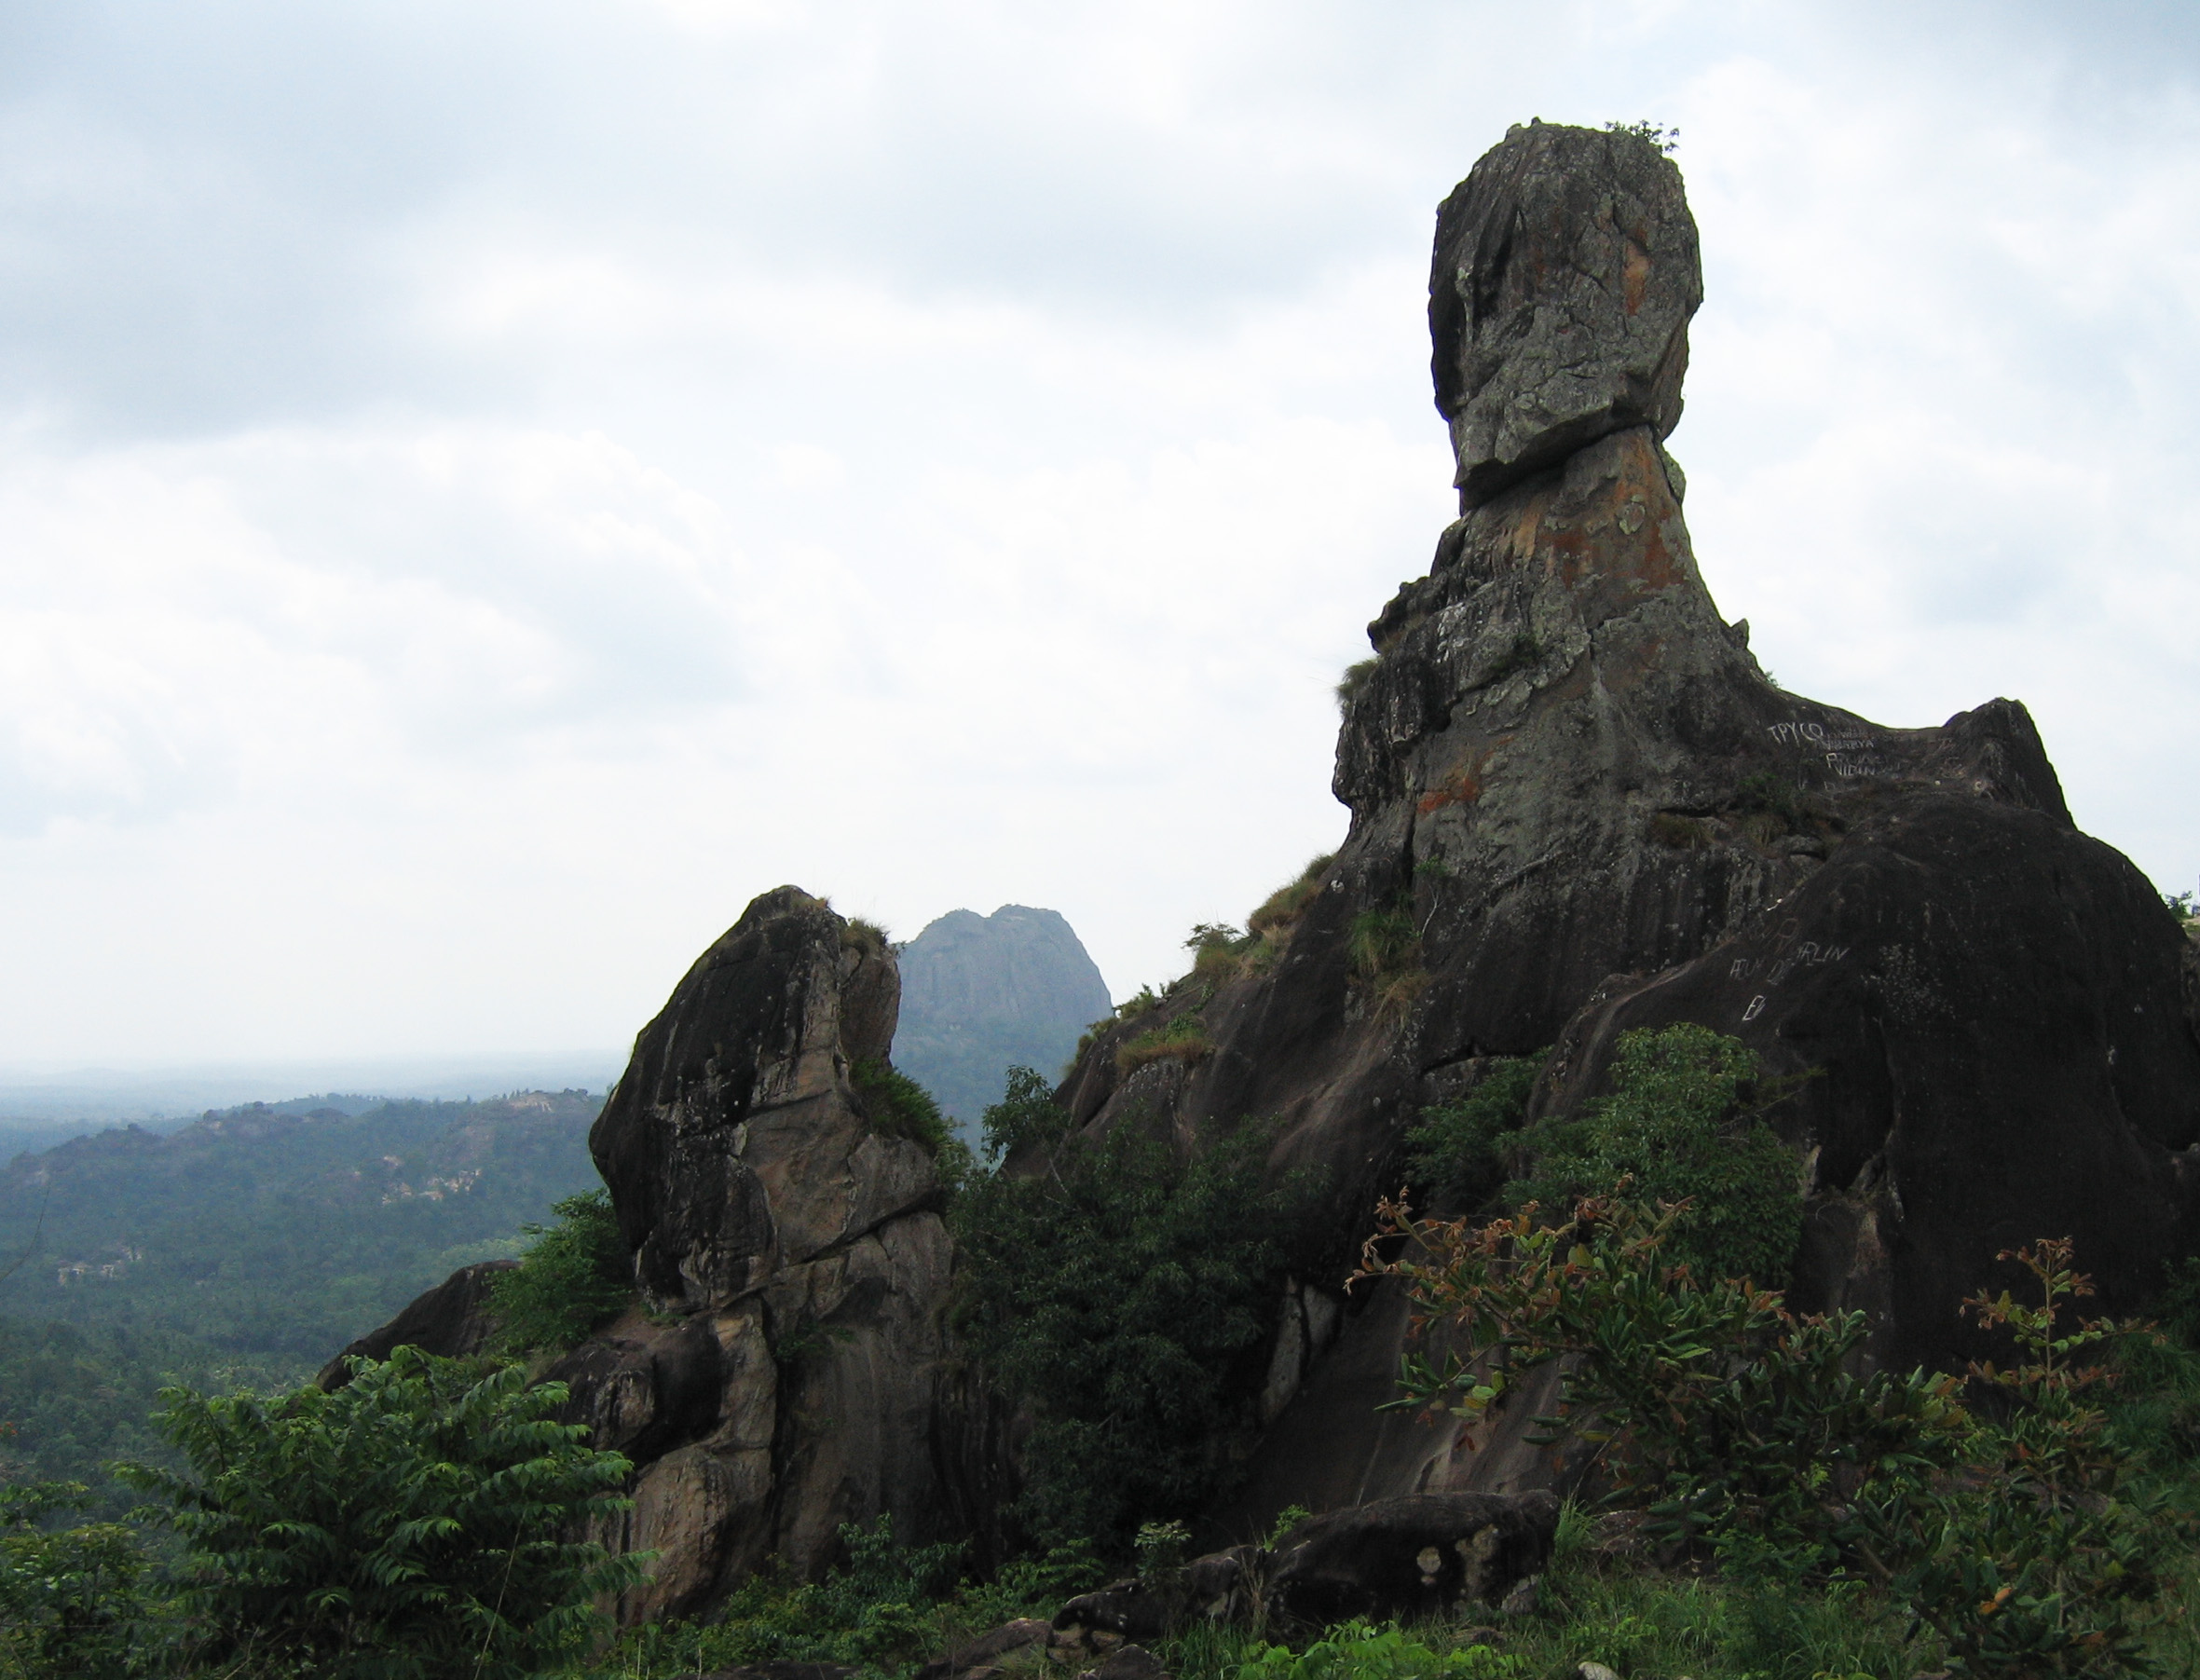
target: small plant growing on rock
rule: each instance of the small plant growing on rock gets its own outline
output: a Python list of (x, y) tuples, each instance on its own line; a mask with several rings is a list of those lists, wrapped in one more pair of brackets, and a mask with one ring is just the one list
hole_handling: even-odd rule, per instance
[(1165, 1026), (1136, 1036), (1119, 1047), (1115, 1055), (1118, 1073), (1125, 1076), (1152, 1062), (1172, 1059), (1194, 1067), (1212, 1053), (1213, 1045), (1196, 1014), (1188, 1012), (1175, 1017)]
[(854, 1062), (850, 1078), (863, 1102), (866, 1114), (874, 1129), (883, 1135), (913, 1140), (936, 1157), (950, 1140), (950, 1129), (935, 1099), (916, 1081), (879, 1059), (864, 1059)]
[(1380, 658), (1370, 658), (1353, 663), (1346, 668), (1335, 688), (1335, 696), (1341, 710), (1347, 711), (1378, 666)]
[(1479, 1084), (1456, 1101), (1425, 1107), (1406, 1135), (1409, 1167), (1416, 1182), (1443, 1204), (1467, 1212), (1481, 1209), (1504, 1183), (1507, 1175), (1502, 1148), (1522, 1127), (1532, 1090), (1546, 1057), (1495, 1058)]
[(555, 1223), (523, 1225), (523, 1233), (534, 1239), (515, 1268), (498, 1274), (490, 1284), (490, 1310), (498, 1324), (499, 1345), (507, 1353), (556, 1352), (581, 1342), (595, 1326), (623, 1309), (634, 1297), (632, 1259), (622, 1237), (608, 1192), (600, 1189), (563, 1199), (554, 1205)]
[(1150, 984), (1142, 985), (1138, 993), (1115, 1006), (1115, 1018), (1121, 1019), (1132, 1019), (1161, 1007), (1162, 1000)]
[(1669, 128), (1645, 119), (1630, 123), (1609, 120), (1605, 125), (1606, 131), (1636, 138), (1652, 146), (1661, 154), (1669, 155), (1677, 149), (1680, 130), (1676, 128)]

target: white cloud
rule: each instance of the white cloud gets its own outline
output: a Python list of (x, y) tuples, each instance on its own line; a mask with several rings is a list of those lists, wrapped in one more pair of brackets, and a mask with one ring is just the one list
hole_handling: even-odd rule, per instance
[(1072, 917), (1119, 992), (1164, 975), (1190, 922), (1242, 913), (1344, 825), (1327, 792), (1334, 676), (1396, 581), (1420, 572), (1449, 508), (1442, 431), (1428, 404), (1422, 290), (1432, 205), (1512, 119), (1675, 121), (1710, 270), (1680, 454), (1706, 575), (1784, 681), (1893, 723), (1928, 722), (2003, 691), (2031, 702), (2083, 820), (2175, 887), (2200, 869), (2192, 625), (2200, 572), (2175, 493), (2199, 337), (2200, 127), (2173, 55), (1961, 7), (1932, 27), (1906, 12), (1733, 5), (1066, 6), (658, 4), (378, 7), (372, 21), (252, 5), (190, 20), (92, 5), (1, 48), (0, 364), (21, 399), (0, 444), (1, 1060), (149, 1059), (597, 1045), (623, 1041), (751, 895), (793, 879), (909, 933), (955, 905), (1052, 904)]

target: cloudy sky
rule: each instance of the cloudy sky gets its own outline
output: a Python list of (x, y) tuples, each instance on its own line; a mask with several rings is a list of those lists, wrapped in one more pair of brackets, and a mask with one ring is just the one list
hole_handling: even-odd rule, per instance
[(1055, 906), (1077, 925), (1118, 996), (1171, 971), (1188, 923), (1241, 914), (1344, 828), (1328, 789), (1335, 678), (1397, 581), (1421, 572), (1451, 503), (1443, 430), (1429, 403), (1423, 308), (1432, 207), (1513, 120), (1674, 124), (1708, 267), (1679, 458), (1705, 576), (1785, 686), (1906, 726), (2008, 693), (2031, 705), (2081, 821), (2174, 892), (2200, 876), (2200, 528), (2191, 509), (2200, 359), (2200, 15), (2185, 5), (1297, 3), (692, 0), (493, 3), (13, 0), (0, 10), (0, 1056), (9, 1067), (596, 1049), (622, 1045), (752, 895), (790, 880), (908, 936), (952, 907)]

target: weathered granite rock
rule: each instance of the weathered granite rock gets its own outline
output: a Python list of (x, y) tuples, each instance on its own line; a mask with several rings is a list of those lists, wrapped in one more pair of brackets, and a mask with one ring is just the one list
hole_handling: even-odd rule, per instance
[(415, 1299), (389, 1322), (349, 1344), (316, 1375), (317, 1386), (331, 1392), (351, 1381), (349, 1360), (355, 1357), (385, 1361), (394, 1347), (415, 1345), (442, 1358), (460, 1358), (485, 1351), (496, 1332), (488, 1309), (489, 1289), (495, 1276), (514, 1266), (512, 1261), (490, 1261), (465, 1267)]
[[(1869, 1309), (1878, 1359), (1958, 1361), (1973, 1349), (1955, 1304), (2004, 1274), (1996, 1252), (2034, 1236), (2071, 1235), (2110, 1310), (2126, 1311), (2157, 1284), (2166, 1257), (2193, 1250), (2200, 1162), (2200, 971), (2168, 912), (2126, 859), (2078, 833), (2024, 707), (1998, 699), (1931, 729), (1892, 729), (1776, 688), (1713, 604), (1697, 569), (1663, 434), (1676, 417), (1687, 320), (1700, 294), (1692, 228), (1674, 166), (1639, 138), (1538, 126), (1511, 132), (1444, 206), (1430, 294), (1439, 404), (1453, 422), (1464, 512), (1369, 628), (1375, 657), (1348, 685), (1332, 788), (1351, 812), (1350, 833), (1272, 961), (1181, 980), (1150, 1016), (1101, 1032), (1059, 1093), (1078, 1125), (1097, 1132), (1135, 1114), (1189, 1147), (1245, 1116), (1280, 1122), (1271, 1171), (1318, 1167), (1333, 1185), (1340, 1247), (1401, 1176), (1402, 1134), (1419, 1107), (1469, 1090), (1496, 1058), (1563, 1046), (1537, 1112), (1570, 1112), (1597, 1091), (1619, 1031), (1688, 1019), (1742, 1037), (1772, 1073), (1817, 1073), (1778, 1117), (1811, 1195), (1795, 1301)], [(1318, 1509), (1420, 1491), (1519, 1491), (1565, 1479), (1524, 1437), (1525, 1395), (1473, 1443), (1451, 1422), (1375, 1414), (1409, 1331), (1401, 1302), (1381, 1288), (1348, 1302), (1335, 1340), (1318, 1349), (1287, 1305), (1264, 1382), (1244, 1395), (1248, 1484), (1208, 1522), (1210, 1537), (1257, 1531), (1289, 1502)], [(1191, 1012), (1212, 1051), (1122, 1072), (1114, 1053), (1129, 1037)], [(1353, 934), (1394, 928), (1384, 961)]]
[(954, 1680), (958, 1676), (991, 1668), (1008, 1654), (1046, 1641), (1051, 1624), (1043, 1619), (1020, 1618), (1009, 1621), (920, 1667), (915, 1680)]
[(1537, 124), (1513, 128), (1440, 208), (1428, 299), (1437, 407), (1450, 425), (1463, 512), (1610, 432), (1646, 426), (1655, 444), (1678, 423), (1688, 353), (1688, 324), (1702, 298), (1697, 235), (1677, 169), (1655, 145), (1635, 135)]
[[(969, 1531), (969, 1508), (936, 1468), (936, 1433), (941, 1417), (983, 1440), (990, 1425), (985, 1398), (968, 1394), (943, 1359), (941, 1309), (950, 1268), (932, 1158), (919, 1142), (883, 1131), (854, 1075), (859, 1062), (884, 1060), (893, 1041), (899, 988), (893, 954), (874, 934), (791, 886), (754, 900), (740, 921), (697, 962), (640, 1036), (628, 1067), (591, 1132), (591, 1146), (633, 1255), (642, 1303), (573, 1350), (544, 1374), (568, 1386), (567, 1421), (587, 1423), (594, 1444), (624, 1453), (635, 1465), (632, 1510), (608, 1523), (598, 1536), (616, 1550), (657, 1552), (649, 1584), (628, 1595), (619, 1607), (627, 1619), (704, 1609), (769, 1555), (813, 1577), (831, 1560), (840, 1524), (892, 1514), (898, 1537), (913, 1543)], [(352, 1349), (385, 1353), (397, 1340), (440, 1352), (471, 1352), (486, 1333), (479, 1308), (489, 1267), (471, 1267)]]
[(1419, 1495), (1392, 1497), (1314, 1518), (1292, 1530), (1277, 1545), (1268, 1591), (1271, 1612), (1302, 1623), (1322, 1627), (1355, 1617), (1413, 1619), (1453, 1612), (1465, 1602), (1496, 1607), (1523, 1581), (1540, 1574), (1551, 1557), (1560, 1509), (1559, 1498), (1545, 1490), (1516, 1496), (1482, 1494)]
[(1538, 1490), (1517, 1496), (1453, 1493), (1390, 1497), (1336, 1509), (1298, 1523), (1271, 1548), (1241, 1546), (1204, 1556), (1155, 1579), (1127, 1578), (1072, 1599), (1054, 1617), (1050, 1644), (1056, 1655), (1114, 1649), (1124, 1641), (1157, 1640), (1195, 1620), (1248, 1624), (1256, 1619), (1322, 1627), (1356, 1617), (1410, 1619), (1454, 1612), (1465, 1602), (1496, 1608), (1520, 1583), (1539, 1574), (1550, 1559), (1561, 1505), (1551, 1492)]
[(943, 1362), (940, 1318), (950, 1262), (935, 1170), (923, 1146), (880, 1130), (853, 1075), (859, 1062), (884, 1060), (895, 1031), (899, 987), (893, 954), (876, 936), (796, 888), (764, 894), (694, 965), (648, 1028), (590, 1137), (649, 1307), (678, 1321), (654, 1328), (637, 1312), (583, 1345), (549, 1373), (571, 1384), (571, 1413), (637, 1461), (634, 1509), (606, 1537), (617, 1547), (658, 1550), (653, 1582), (621, 1607), (629, 1619), (705, 1606), (771, 1554), (807, 1577), (832, 1556), (839, 1525), (890, 1513), (905, 1541), (930, 1539), (954, 1504), (938, 1486), (931, 1443)]

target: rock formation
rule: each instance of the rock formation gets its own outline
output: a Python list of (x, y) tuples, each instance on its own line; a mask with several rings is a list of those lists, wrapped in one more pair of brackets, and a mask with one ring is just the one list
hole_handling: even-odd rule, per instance
[[(1662, 444), (1679, 414), (1688, 321), (1701, 295), (1695, 231), (1675, 166), (1640, 136), (1533, 125), (1513, 130), (1442, 207), (1429, 296), (1437, 403), (1452, 429), (1461, 514), (1369, 628), (1374, 657), (1349, 682), (1332, 787), (1352, 815), (1342, 851), (1264, 917), (1264, 961), (1202, 963), (1144, 1016), (1100, 1031), (1057, 1096), (1080, 1127), (1144, 1127), (1189, 1150), (1246, 1117), (1278, 1122), (1270, 1170), (1321, 1169), (1337, 1246), (1282, 1290), (1270, 1357), (1251, 1363), (1238, 1441), (1250, 1480), (1208, 1528), (1220, 1540), (1262, 1531), (1287, 1503), (1323, 1512), (1402, 1497), (1533, 1490), (1554, 1472), (1523, 1440), (1548, 1390), (1521, 1392), (1475, 1451), (1452, 1430), (1386, 1412), (1408, 1318), (1395, 1293), (1337, 1287), (1378, 1195), (1398, 1187), (1402, 1135), (1417, 1110), (1470, 1090), (1498, 1058), (1556, 1047), (1533, 1102), (1541, 1113), (1570, 1113), (1597, 1091), (1622, 1031), (1691, 1020), (1742, 1038), (1772, 1074), (1810, 1075), (1774, 1115), (1808, 1195), (1795, 1302), (1867, 1310), (1879, 1360), (1958, 1360), (1971, 1349), (1957, 1304), (2008, 1274), (1997, 1252), (2037, 1236), (2070, 1236), (2110, 1313), (2137, 1305), (2200, 1235), (2200, 950), (2125, 858), (2078, 832), (2024, 707), (1996, 699), (1930, 729), (1891, 729), (1775, 687), (1704, 590), (1681, 510), (1685, 481)], [(691, 971), (648, 1029), (591, 1138), (647, 1303), (563, 1362), (577, 1414), (641, 1465), (622, 1543), (660, 1549), (659, 1581), (629, 1613), (703, 1607), (770, 1551), (814, 1572), (840, 1522), (889, 1510), (908, 1540), (982, 1528), (1013, 1479), (1013, 1411), (977, 1395), (942, 1342), (950, 1248), (925, 1150), (893, 1132), (859, 1074), (891, 1046), (900, 990), (892, 955), (814, 899), (787, 887), (760, 898)], [(1459, 1584), (1442, 1546), (1428, 1591)]]
[(895, 1028), (900, 986), (891, 951), (820, 901), (790, 886), (760, 896), (691, 969), (648, 1028), (591, 1134), (591, 1147), (633, 1252), (644, 1304), (550, 1371), (572, 1386), (572, 1416), (594, 1426), (595, 1441), (637, 1460), (634, 1508), (611, 1543), (660, 1551), (653, 1585), (622, 1608), (631, 1618), (705, 1605), (772, 1553), (804, 1575), (823, 1567), (841, 1523), (892, 1513), (904, 1538), (930, 1537), (955, 1509), (935, 1472), (932, 1442), (950, 1250), (932, 1160), (921, 1142), (895, 1135), (858, 1075), (886, 1057)]
[(962, 908), (935, 920), (897, 952), (903, 987), (901, 1021), (895, 1044), (895, 1064), (928, 1088), (975, 1147), (982, 1111), (1001, 1100), (1005, 1072), (1012, 1064), (1032, 1067), (1051, 1079), (1059, 1073), (1089, 1023), (1109, 1014), (1112, 1004), (1103, 977), (1067, 921), (1058, 911), (1006, 904), (986, 918)]
[[(1697, 570), (1682, 512), (1684, 480), (1661, 443), (1678, 415), (1688, 320), (1701, 295), (1694, 231), (1675, 166), (1639, 137), (1537, 125), (1512, 130), (1442, 208), (1429, 296), (1438, 407), (1452, 426), (1462, 515), (1441, 535), (1428, 575), (1404, 585), (1369, 628), (1375, 656), (1349, 686), (1332, 785), (1352, 814), (1348, 837), (1273, 965), (1217, 986), (1181, 981), (1154, 1016), (1104, 1033), (1063, 1086), (1077, 1121), (1099, 1128), (1138, 1114), (1187, 1139), (1244, 1114), (1280, 1118), (1275, 1165), (1326, 1168), (1347, 1220), (1397, 1182), (1401, 1130), (1414, 1111), (1470, 1088), (1495, 1057), (1561, 1047), (1537, 1103), (1567, 1111), (1594, 1092), (1619, 1031), (1689, 1019), (1742, 1037), (1773, 1073), (1814, 1074), (1777, 1118), (1808, 1182), (1809, 1230), (1794, 1299), (1870, 1311), (1876, 1357), (1906, 1364), (1965, 1353), (1960, 1299), (2004, 1274), (1996, 1252), (2034, 1236), (2072, 1235), (2111, 1312), (2133, 1306), (2193, 1245), (2200, 1063), (2177, 922), (2125, 858), (2077, 832), (2024, 707), (1998, 699), (1931, 729), (1890, 729), (1776, 688), (1715, 609)], [(1425, 1488), (1516, 1486), (1548, 1473), (1499, 1441), (1455, 1463), (1448, 1432), (1369, 1414), (1397, 1360), (1405, 1315), (1380, 1294), (1356, 1304), (1330, 1352), (1300, 1338), (1305, 1386), (1268, 1431), (1235, 1521)], [(1209, 1054), (1118, 1071), (1121, 1043), (1193, 1010)], [(1368, 973), (1368, 931), (1401, 929), (1388, 964)]]

